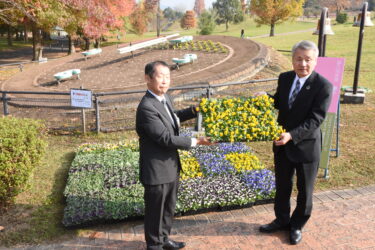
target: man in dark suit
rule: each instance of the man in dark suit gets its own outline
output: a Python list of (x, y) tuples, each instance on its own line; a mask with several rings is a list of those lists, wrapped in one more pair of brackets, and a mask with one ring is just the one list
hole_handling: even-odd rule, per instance
[[(314, 71), (317, 61), (318, 49), (314, 43), (309, 41), (301, 41), (292, 48), (292, 62), (294, 70), (280, 74), (276, 92), (273, 97), (275, 108), (279, 110), (278, 121), (287, 132), (281, 134), (280, 138), (273, 144), (276, 182), (276, 192), (274, 208), (276, 219), (269, 224), (263, 225), (258, 230), (267, 233), (274, 232), (278, 230), (290, 229), (290, 244), (298, 244), (302, 238), (301, 230), (311, 216), (313, 189), (318, 170), (322, 144), (322, 138), (320, 126), (324, 120), (331, 101), (332, 87), (330, 82)], [(291, 216), (290, 198), (292, 191), (294, 171), (296, 172), (297, 180), (297, 205)]]
[(178, 111), (174, 111), (170, 98), (166, 93), (170, 85), (170, 70), (167, 64), (162, 61), (156, 61), (146, 65), (145, 70), (145, 79), (147, 83), (148, 90), (142, 99), (138, 107), (136, 115), (136, 130), (139, 137), (140, 155), (140, 179), (145, 189), (144, 199), (145, 205), (145, 213), (144, 226), (147, 249), (179, 249), (185, 247), (185, 243), (173, 241), (169, 237), (171, 230), (177, 196), (179, 173), (181, 169), (181, 165), (177, 149), (188, 149), (198, 144), (205, 145), (211, 144), (207, 138), (198, 138), (200, 139), (179, 136), (179, 123), (192, 118), (196, 117), (197, 113), (194, 107), (189, 108)]

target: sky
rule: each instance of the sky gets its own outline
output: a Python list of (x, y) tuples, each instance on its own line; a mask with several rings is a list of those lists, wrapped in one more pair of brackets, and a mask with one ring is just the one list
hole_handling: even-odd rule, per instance
[[(195, 0), (160, 0), (160, 4), (162, 9), (169, 7), (182, 11), (188, 10), (192, 10), (194, 7)], [(208, 9), (212, 7), (212, 3), (216, 1), (217, 0), (205, 0), (205, 8)]]

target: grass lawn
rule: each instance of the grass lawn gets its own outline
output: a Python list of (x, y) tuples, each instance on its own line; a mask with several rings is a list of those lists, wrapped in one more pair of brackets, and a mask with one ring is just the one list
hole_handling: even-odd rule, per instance
[[(12, 246), (18, 244), (36, 244), (48, 241), (62, 240), (81, 233), (81, 230), (87, 230), (91, 228), (79, 229), (65, 229), (61, 223), (64, 205), (64, 199), (62, 193), (64, 189), (70, 164), (73, 159), (75, 148), (82, 143), (89, 142), (104, 142), (117, 141), (134, 137), (134, 132), (119, 132), (117, 133), (82, 136), (55, 136), (51, 135), (48, 139), (49, 144), (48, 151), (42, 163), (35, 172), (30, 182), (30, 189), (17, 197), (16, 205), (5, 214), (0, 217), (0, 225), (7, 226), (4, 232), (0, 233), (0, 246)], [(330, 158), (330, 180), (318, 178), (317, 190), (323, 190), (356, 187), (375, 183), (375, 168), (371, 167), (375, 160), (375, 131), (372, 127), (372, 120), (375, 115), (375, 93), (367, 93), (364, 105), (354, 105), (342, 104), (340, 120), (340, 158)], [(336, 25), (332, 27), (336, 35), (328, 37), (326, 55), (334, 57), (345, 57), (346, 61), (344, 81), (343, 85), (352, 86), (359, 29), (349, 25)], [(375, 90), (375, 42), (375, 27), (368, 27), (365, 32), (359, 85)], [(290, 50), (292, 45), (299, 40), (306, 39), (317, 41), (318, 37), (311, 35), (311, 31), (296, 34), (259, 38), (255, 40), (281, 50)], [(258, 28), (248, 19), (244, 24), (230, 25), (228, 32), (224, 32), (224, 25), (218, 27), (214, 34), (239, 36), (241, 28), (245, 28), (245, 36), (255, 36), (269, 33), (269, 27), (265, 26)], [(258, 142), (251, 145), (259, 157), (268, 167), (272, 168), (271, 142)], [(315, 23), (304, 23), (297, 22), (276, 26), (276, 34), (298, 30), (304, 30), (315, 27)], [(183, 31), (178, 27), (174, 27), (182, 34), (196, 34), (196, 30)], [(140, 38), (129, 34), (126, 39), (133, 40)], [(152, 37), (156, 33), (147, 33), (143, 38)], [(286, 56), (290, 57), (290, 53), (284, 52)]]
[(30, 41), (26, 43), (25, 43), (22, 41), (13, 41), (13, 46), (8, 46), (7, 40), (6, 37), (0, 37), (0, 54), (1, 52), (1, 51), (10, 50), (19, 49), (21, 48), (32, 47), (32, 42)]

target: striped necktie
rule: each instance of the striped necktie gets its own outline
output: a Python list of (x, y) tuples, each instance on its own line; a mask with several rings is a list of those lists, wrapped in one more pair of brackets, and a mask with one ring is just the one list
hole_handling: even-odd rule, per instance
[(297, 80), (296, 85), (289, 99), (288, 106), (289, 104), (289, 109), (291, 109), (292, 105), (296, 98), (298, 94), (300, 89), (300, 85), (301, 85), (299, 80)]

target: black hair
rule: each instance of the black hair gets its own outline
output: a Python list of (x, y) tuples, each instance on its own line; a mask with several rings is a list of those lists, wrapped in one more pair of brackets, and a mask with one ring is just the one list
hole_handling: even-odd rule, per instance
[(169, 68), (169, 65), (164, 61), (159, 60), (157, 61), (151, 62), (146, 65), (145, 68), (145, 75), (147, 75), (151, 78), (153, 78), (153, 74), (154, 76), (156, 66), (161, 65), (166, 67)]

